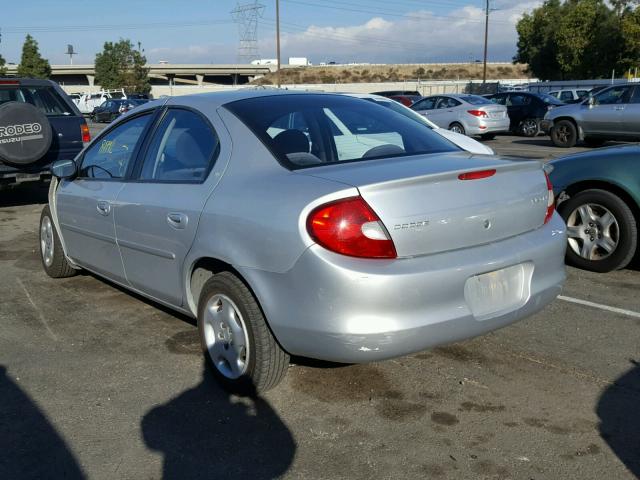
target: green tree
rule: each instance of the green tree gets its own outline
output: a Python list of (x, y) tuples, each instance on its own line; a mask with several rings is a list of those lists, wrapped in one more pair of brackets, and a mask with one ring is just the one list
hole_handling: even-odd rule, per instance
[(25, 39), (22, 50), (21, 60), (17, 70), (17, 76), (33, 78), (49, 78), (51, 75), (51, 68), (48, 60), (43, 58), (40, 53), (37, 41), (28, 34)]
[(5, 59), (0, 54), (0, 76), (2, 76), (6, 75), (7, 71)]
[(106, 89), (124, 88), (130, 92), (145, 93), (149, 93), (151, 89), (148, 74), (148, 68), (146, 68), (146, 58), (140, 50), (135, 50), (130, 40), (121, 39), (117, 42), (105, 42), (102, 52), (98, 53), (95, 58), (95, 82)]

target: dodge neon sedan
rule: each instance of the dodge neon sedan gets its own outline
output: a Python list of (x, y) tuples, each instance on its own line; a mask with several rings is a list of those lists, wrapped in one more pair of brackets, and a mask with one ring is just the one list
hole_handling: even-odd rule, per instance
[(241, 90), (233, 92), (178, 97), (149, 103), (113, 123), (74, 160), (56, 163), (49, 201), (41, 216), (40, 244), (44, 269), (52, 277), (71, 276), (80, 267), (197, 319), (202, 348), (213, 373), (228, 389), (263, 391), (276, 385), (286, 373), (290, 354), (340, 362), (365, 362), (395, 357), (489, 332), (535, 313), (557, 297), (564, 279), (565, 225), (554, 211), (553, 192), (540, 163), (466, 153), (422, 124), (375, 103), (343, 95), (269, 90)]

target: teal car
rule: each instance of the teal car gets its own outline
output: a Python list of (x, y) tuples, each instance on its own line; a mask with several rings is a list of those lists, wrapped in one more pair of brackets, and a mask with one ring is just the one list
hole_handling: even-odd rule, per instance
[(550, 162), (553, 167), (550, 177), (556, 197), (557, 209), (567, 224), (568, 244), (565, 262), (577, 267), (597, 272), (607, 272), (626, 267), (638, 252), (638, 226), (640, 222), (640, 145), (625, 145), (566, 156)]

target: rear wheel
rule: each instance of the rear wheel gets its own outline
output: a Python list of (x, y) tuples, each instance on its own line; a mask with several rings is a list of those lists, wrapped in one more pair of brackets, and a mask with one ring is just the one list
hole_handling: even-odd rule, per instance
[(273, 388), (283, 379), (289, 364), (289, 356), (277, 343), (270, 330), (254, 296), (240, 279), (230, 272), (222, 272), (211, 277), (204, 285), (198, 302), (198, 327), (202, 348), (208, 365), (217, 379), (227, 390), (246, 395), (253, 395)]
[(449, 129), (450, 131), (464, 135), (466, 134), (466, 132), (462, 124), (458, 123), (459, 122), (455, 122), (450, 125)]
[(49, 206), (47, 204), (44, 208), (41, 214), (40, 225), (40, 249), (42, 265), (46, 273), (53, 278), (60, 278), (69, 277), (74, 275), (78, 272), (68, 262), (64, 253), (57, 231), (53, 222)]
[(496, 134), (494, 133), (488, 133), (484, 134), (481, 134), (480, 136), (482, 140), (493, 140), (496, 136)]
[(529, 118), (522, 121), (519, 126), (518, 131), (520, 134), (526, 137), (535, 137), (539, 132), (539, 125), (537, 120), (533, 118)]
[(583, 269), (599, 272), (607, 272), (623, 268), (628, 265), (636, 252), (638, 231), (636, 222), (632, 212), (626, 203), (619, 197), (605, 190), (593, 189), (581, 192), (560, 204), (558, 210), (567, 224), (568, 240), (568, 246), (566, 256), (567, 263)]
[(550, 132), (550, 137), (553, 144), (558, 147), (565, 148), (569, 148), (575, 146), (578, 137), (577, 132), (577, 128), (573, 122), (569, 120), (560, 120), (554, 124)]

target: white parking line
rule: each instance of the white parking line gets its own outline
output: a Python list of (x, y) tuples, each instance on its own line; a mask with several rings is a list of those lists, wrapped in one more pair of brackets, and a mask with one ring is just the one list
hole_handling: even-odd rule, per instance
[(640, 318), (640, 312), (636, 312), (631, 310), (623, 309), (592, 302), (571, 297), (563, 296), (562, 295), (557, 297), (558, 299), (572, 303), (578, 304), (607, 311), (624, 315), (629, 316), (635, 318)]

